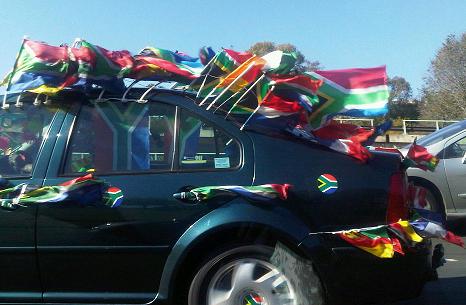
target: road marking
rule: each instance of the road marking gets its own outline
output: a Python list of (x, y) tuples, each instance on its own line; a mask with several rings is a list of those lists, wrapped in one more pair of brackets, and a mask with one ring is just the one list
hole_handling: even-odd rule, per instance
[(458, 260), (454, 259), (450, 259), (446, 258), (445, 260), (448, 262), (458, 262)]

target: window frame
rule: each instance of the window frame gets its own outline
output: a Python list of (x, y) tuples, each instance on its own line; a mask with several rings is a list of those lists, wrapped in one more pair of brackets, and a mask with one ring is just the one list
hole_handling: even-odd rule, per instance
[[(242, 168), (244, 161), (244, 147), (241, 141), (235, 136), (204, 116), (197, 114), (185, 107), (175, 103), (171, 103), (164, 100), (151, 99), (146, 103), (159, 103), (171, 106), (175, 108), (175, 117), (173, 139), (174, 146), (172, 159), (172, 163), (169, 169), (157, 170), (151, 169), (144, 171), (132, 171), (134, 170), (122, 171), (92, 172), (72, 173), (66, 173), (65, 170), (72, 137), (80, 115), (84, 106), (93, 106), (89, 100), (83, 103), (78, 103), (78, 108), (68, 131), (66, 143), (62, 154), (58, 173), (57, 177), (78, 177), (88, 173), (91, 173), (100, 176), (134, 175), (151, 175), (156, 174), (179, 173), (202, 172), (216, 172), (237, 171)], [(235, 167), (227, 168), (184, 169), (180, 167), (179, 158), (179, 143), (180, 139), (179, 134), (181, 111), (186, 111), (190, 115), (200, 119), (203, 122), (209, 124), (214, 128), (229, 136), (235, 141), (239, 148), (239, 162)], [(118, 103), (122, 103), (122, 101), (115, 101)]]

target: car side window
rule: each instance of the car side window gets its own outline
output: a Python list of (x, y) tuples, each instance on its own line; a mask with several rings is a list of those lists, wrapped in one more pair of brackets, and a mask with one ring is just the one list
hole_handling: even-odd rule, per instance
[(174, 152), (173, 136), (175, 117), (175, 107), (167, 104), (153, 102), (144, 104), (136, 103), (108, 102), (97, 102), (83, 105), (73, 129), (67, 151), (63, 169), (64, 174), (74, 174), (84, 172), (109, 173), (116, 172), (127, 172), (166, 171), (171, 169)]
[(241, 152), (239, 143), (232, 137), (225, 132), (184, 110), (181, 110), (179, 128), (179, 165), (180, 169), (193, 170), (221, 170), (237, 168), (240, 164)]
[(466, 137), (463, 138), (451, 144), (447, 147), (445, 148), (444, 153), (444, 159), (461, 158), (465, 155), (466, 151)]
[(11, 106), (9, 110), (0, 110), (0, 177), (26, 177), (31, 175), (38, 155), (39, 149), (43, 141), (47, 134), (54, 115), (57, 109), (49, 106), (35, 106), (29, 103), (20, 108)]

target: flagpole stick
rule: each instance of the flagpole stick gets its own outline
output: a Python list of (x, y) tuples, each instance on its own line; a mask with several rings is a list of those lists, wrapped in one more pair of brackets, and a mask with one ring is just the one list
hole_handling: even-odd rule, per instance
[[(200, 74), (200, 77), (202, 77), (202, 76), (205, 71), (209, 66), (215, 59), (216, 57), (217, 59), (218, 54), (216, 54), (216, 55), (212, 57), (212, 58), (204, 67)], [(188, 88), (192, 86), (197, 79), (196, 79), (192, 81), (188, 86)], [(212, 68), (211, 66), (209, 70), (210, 71), (206, 74), (206, 78), (208, 74), (209, 75)]]
[[(212, 64), (214, 60), (217, 56), (217, 55), (213, 57), (205, 67), (203, 71), (201, 72), (201, 76), (205, 69), (206, 68), (210, 65), (209, 71), (206, 73), (200, 88), (199, 89), (196, 95), (196, 98), (198, 98), (205, 84), (207, 78), (210, 74), (213, 68), (213, 64)], [(187, 87), (189, 88), (194, 81)]]
[(24, 44), (28, 38), (26, 35), (22, 37), (24, 38), (23, 39), (20, 48), (19, 52), (18, 53), (9, 78), (8, 77), (8, 81), (4, 96), (2, 106), (1, 108), (4, 109), (8, 109), (9, 107), (9, 105), (7, 103), (7, 97), (9, 88), (11, 84), (11, 79), (13, 78), (15, 71), (17, 67), (18, 61), (24, 48)]
[(216, 101), (218, 101), (221, 96), (231, 88), (234, 84), (240, 80), (242, 76), (246, 74), (255, 64), (253, 61), (243, 72), (239, 75), (213, 100), (206, 109), (207, 110), (208, 110), (214, 105)]
[(254, 86), (262, 79), (265, 77), (265, 73), (255, 81), (244, 93), (232, 106), (225, 117), (225, 120), (231, 112), (241, 101), (246, 95), (249, 91), (251, 91)]
[(214, 113), (220, 108), (227, 102), (233, 98), (241, 92), (242, 91), (238, 91), (236, 92), (231, 96), (223, 102), (217, 107), (216, 108), (213, 112)]
[[(246, 125), (253, 116), (259, 109), (261, 106), (261, 104), (259, 104), (255, 109), (252, 114), (251, 114), (240, 128), (240, 131), (242, 131)], [(270, 95), (275, 88), (275, 86), (272, 86), (272, 87), (263, 99), (263, 101)]]

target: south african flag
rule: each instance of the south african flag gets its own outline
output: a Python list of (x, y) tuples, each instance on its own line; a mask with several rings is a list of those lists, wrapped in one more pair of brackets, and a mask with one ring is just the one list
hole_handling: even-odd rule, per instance
[(333, 175), (329, 174), (323, 174), (317, 179), (318, 183), (318, 188), (322, 193), (329, 194), (333, 194), (338, 188), (338, 182), (336, 178)]

